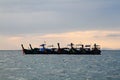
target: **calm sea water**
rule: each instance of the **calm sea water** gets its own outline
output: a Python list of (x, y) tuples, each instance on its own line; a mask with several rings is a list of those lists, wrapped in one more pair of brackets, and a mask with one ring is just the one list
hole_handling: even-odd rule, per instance
[(0, 80), (120, 80), (120, 51), (115, 50), (111, 51), (113, 50), (108, 51), (106, 50), (107, 51), (102, 51), (102, 55), (24, 55), (23, 56), (22, 51), (0, 51)]

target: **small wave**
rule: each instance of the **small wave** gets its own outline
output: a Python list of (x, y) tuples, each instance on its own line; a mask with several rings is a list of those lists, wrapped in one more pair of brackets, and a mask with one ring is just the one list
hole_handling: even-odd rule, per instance
[(7, 61), (5, 60), (0, 60), (0, 63), (5, 63)]
[(54, 75), (61, 76), (65, 76), (66, 72), (66, 70), (60, 69), (61, 70), (55, 69), (50, 72), (45, 73), (45, 75)]
[(5, 70), (13, 70), (11, 71), (16, 70), (27, 70), (25, 69), (30, 70), (33, 68), (5, 68)]
[(105, 77), (109, 80), (114, 80), (112, 79), (119, 80), (120, 79), (120, 75), (115, 75), (113, 76), (107, 76)]
[(10, 76), (11, 77), (7, 77), (10, 79), (17, 80), (29, 80), (22, 77), (20, 77)]

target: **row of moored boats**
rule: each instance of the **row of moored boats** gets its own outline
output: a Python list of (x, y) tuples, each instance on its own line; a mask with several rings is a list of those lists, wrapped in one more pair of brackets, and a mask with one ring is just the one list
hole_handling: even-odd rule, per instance
[(91, 49), (91, 45), (87, 45), (79, 44), (75, 45), (78, 47), (74, 47), (74, 44), (72, 43), (68, 45), (70, 47), (67, 47), (61, 48), (59, 43), (57, 43), (57, 46), (59, 47), (55, 48), (54, 49), (53, 45), (49, 46), (49, 48), (46, 48), (46, 44), (41, 44), (40, 46), (42, 47), (38, 48), (32, 48), (31, 44), (29, 44), (30, 49), (25, 49), (22, 43), (21, 46), (24, 54), (70, 54), (68, 55), (73, 54), (77, 54), (75, 55), (80, 54), (87, 54), (96, 55), (100, 55), (101, 53), (100, 46), (95, 44), (94, 44), (92, 48)]

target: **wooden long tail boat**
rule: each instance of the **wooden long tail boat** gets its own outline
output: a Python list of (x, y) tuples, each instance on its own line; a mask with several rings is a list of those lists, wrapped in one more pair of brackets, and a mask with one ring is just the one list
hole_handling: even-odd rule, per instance
[(32, 48), (31, 44), (29, 44), (30, 49), (25, 49), (22, 43), (21, 45), (23, 53), (24, 54), (46, 54), (44, 55), (51, 54), (56, 54), (60, 55), (60, 54), (75, 55), (101, 55), (101, 51), (99, 47), (99, 45), (94, 44), (94, 47), (92, 49), (88, 48), (84, 48), (84, 44), (83, 46), (82, 44), (80, 48), (74, 48), (73, 45), (75, 44), (72, 43), (70, 44), (71, 48), (61, 48), (59, 43), (57, 43), (58, 47), (59, 48), (50, 48), (52, 49), (45, 48), (45, 44), (40, 45), (43, 47), (41, 48)]

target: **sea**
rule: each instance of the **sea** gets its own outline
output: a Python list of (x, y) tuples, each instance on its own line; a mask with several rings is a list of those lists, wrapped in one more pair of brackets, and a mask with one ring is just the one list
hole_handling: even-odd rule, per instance
[(102, 51), (101, 55), (24, 55), (21, 50), (0, 50), (0, 80), (120, 80), (120, 50), (102, 50)]

